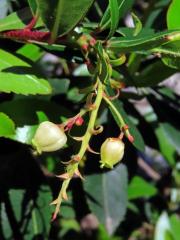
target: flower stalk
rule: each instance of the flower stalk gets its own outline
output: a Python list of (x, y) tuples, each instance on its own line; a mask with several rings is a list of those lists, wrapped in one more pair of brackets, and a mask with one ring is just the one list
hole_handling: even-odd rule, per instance
[(108, 98), (104, 93), (103, 98), (105, 101), (109, 106), (114, 113), (118, 119), (120, 124), (121, 130), (122, 131), (123, 131), (125, 135), (128, 139), (131, 142), (135, 141), (134, 140), (133, 136), (131, 135), (129, 131), (128, 126), (125, 122), (119, 111), (118, 111), (109, 98)]
[(82, 138), (82, 141), (81, 146), (78, 153), (74, 156), (73, 156), (71, 161), (70, 161), (68, 166), (66, 168), (66, 173), (67, 173), (69, 177), (68, 179), (64, 179), (62, 186), (57, 199), (51, 203), (56, 205), (55, 211), (53, 215), (52, 220), (55, 220), (59, 212), (60, 206), (62, 202), (63, 199), (67, 200), (67, 193), (66, 195), (67, 189), (71, 180), (78, 170), (79, 163), (80, 163), (84, 155), (88, 149), (90, 140), (93, 135), (93, 131), (92, 131), (95, 127), (96, 120), (99, 108), (101, 104), (101, 102), (103, 98), (103, 85), (99, 79), (97, 81), (97, 93), (96, 98), (94, 104), (95, 108), (93, 108), (90, 114), (90, 118), (89, 121), (88, 126), (84, 135)]

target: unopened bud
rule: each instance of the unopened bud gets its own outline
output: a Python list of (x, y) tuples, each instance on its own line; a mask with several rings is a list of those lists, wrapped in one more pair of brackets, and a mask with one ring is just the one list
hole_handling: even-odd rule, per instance
[(84, 122), (84, 120), (81, 116), (77, 118), (75, 122), (75, 123), (77, 126), (81, 126)]
[(43, 122), (42, 122), (37, 129), (33, 139), (32, 138), (32, 143), (35, 148), (36, 148), (38, 153), (45, 152), (51, 152), (56, 151), (60, 149), (66, 144), (67, 140), (67, 138), (65, 134), (63, 129), (60, 128), (55, 124), (51, 122), (47, 121)]
[(101, 167), (113, 168), (113, 166), (122, 160), (124, 153), (124, 149), (125, 147), (123, 142), (118, 138), (107, 138), (102, 145), (101, 148), (100, 155), (101, 153), (101, 159), (100, 164), (101, 162)]

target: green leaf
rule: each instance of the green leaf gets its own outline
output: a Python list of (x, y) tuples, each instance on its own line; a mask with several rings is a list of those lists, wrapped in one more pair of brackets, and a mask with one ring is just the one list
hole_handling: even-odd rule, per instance
[(90, 198), (88, 198), (88, 202), (91, 210), (95, 213), (102, 224), (105, 224), (106, 228), (111, 235), (123, 219), (126, 212), (127, 204), (127, 170), (124, 164), (120, 164), (120, 165), (107, 173), (91, 175), (86, 177), (86, 181), (84, 181), (84, 187), (86, 191), (90, 194)]
[[(123, 36), (124, 37), (129, 38), (133, 38), (134, 36), (133, 37), (134, 31), (136, 29), (132, 28), (125, 27), (121, 27), (119, 28), (118, 28), (116, 32)], [(154, 29), (150, 28), (142, 28), (138, 35), (138, 38), (142, 37), (140, 38), (147, 36), (145, 37), (149, 36), (152, 36), (154, 33)]]
[[(66, 109), (66, 108), (48, 100), (35, 99), (24, 97), (20, 98), (22, 99), (18, 99), (11, 101), (7, 101), (0, 104), (0, 111), (3, 112), (9, 116), (15, 122), (16, 126), (21, 127), (25, 125), (35, 125), (38, 123), (37, 112), (40, 111), (44, 112), (50, 120), (50, 121), (54, 122), (58, 122), (60, 120), (60, 116), (64, 115), (67, 119), (68, 118), (72, 117), (73, 113), (69, 110), (71, 109)], [(13, 110), (16, 109), (16, 111)]]
[[(19, 29), (23, 29), (32, 19), (32, 14), (29, 8), (25, 8), (23, 9), (12, 13), (6, 17), (2, 19), (0, 19), (0, 32), (10, 30)], [(41, 18), (39, 18), (36, 24), (36, 27), (40, 27), (42, 26), (42, 22)], [(0, 35), (1, 37), (1, 32)]]
[(167, 160), (170, 165), (171, 166), (175, 166), (175, 157), (174, 159), (175, 154), (175, 150), (174, 146), (170, 143), (169, 139), (166, 137), (164, 129), (161, 124), (155, 129), (155, 133), (158, 141), (161, 154), (164, 156), (165, 160)]
[(128, 200), (131, 200), (143, 197), (150, 197), (154, 196), (157, 192), (157, 189), (142, 178), (138, 176), (135, 176), (131, 181), (128, 187)]
[(110, 16), (111, 22), (110, 27), (110, 31), (107, 38), (111, 38), (114, 34), (115, 33), (119, 23), (119, 13), (118, 4), (118, 0), (109, 0), (110, 15), (111, 17)]
[(175, 214), (174, 214), (168, 219), (170, 220), (171, 230), (173, 238), (173, 240), (179, 240), (180, 232), (180, 221), (179, 217)]
[(109, 239), (113, 240), (112, 239), (109, 235), (107, 231), (104, 226), (105, 225), (100, 224), (98, 229), (97, 232), (97, 240), (111, 240)]
[(36, 0), (28, 0), (29, 5), (34, 16), (36, 13), (37, 9), (37, 5)]
[(169, 67), (173, 68), (174, 69), (180, 69), (180, 56), (179, 58), (173, 57), (172, 58), (168, 57), (163, 57), (162, 59), (163, 63)]
[(16, 12), (14, 12), (3, 19), (0, 20), (0, 31), (3, 31), (15, 29), (21, 29), (25, 27), (30, 21), (32, 19), (32, 15), (30, 10), (29, 8), (25, 8), (25, 9), (20, 10)]
[(173, 41), (169, 43), (165, 44), (162, 46), (161, 46), (160, 50), (162, 54), (162, 60), (164, 64), (172, 68), (176, 69), (180, 69), (180, 53), (179, 55), (180, 41), (178, 40), (174, 41)]
[(119, 13), (122, 19), (128, 12), (129, 11), (130, 11), (132, 7), (135, 2), (135, 0), (125, 0), (124, 4), (123, 4), (119, 10), (120, 10), (120, 13)]
[(154, 23), (155, 25), (158, 20), (158, 16), (159, 18), (164, 10), (165, 9), (166, 9), (168, 5), (171, 1), (172, 0), (161, 0), (159, 1), (154, 2), (153, 6), (147, 15), (145, 16), (144, 21), (146, 27), (152, 27)]
[[(135, 0), (117, 0), (119, 12), (119, 18), (122, 18), (132, 6)], [(99, 23), (99, 27), (102, 31), (103, 30), (109, 27), (111, 23), (111, 16), (110, 9), (110, 5), (108, 5), (108, 7), (105, 12), (102, 19), (101, 20), (100, 25)], [(118, 20), (119, 22), (119, 19)]]
[(180, 138), (180, 131), (174, 127), (169, 123), (161, 123), (160, 125), (164, 131), (165, 137), (167, 140), (168, 138), (169, 143), (174, 147), (179, 154), (180, 154), (179, 142)]
[(52, 40), (56, 40), (57, 36), (61, 36), (68, 33), (69, 32), (76, 26), (85, 15), (89, 9), (92, 4), (94, 0), (56, 0), (52, 1), (48, 0), (37, 0), (38, 8), (40, 14), (45, 24), (52, 33)]
[[(149, 65), (142, 70), (139, 74), (139, 75), (134, 77), (134, 83), (136, 86), (137, 87), (151, 87), (155, 86), (159, 83), (163, 81), (175, 73), (176, 71), (168, 67), (164, 66), (164, 64), (159, 60)], [(155, 76), (157, 77), (154, 77)]]
[(5, 114), (1, 112), (0, 113), (0, 137), (8, 137), (13, 134), (14, 134), (15, 130), (15, 126), (13, 121)]
[(99, 58), (100, 59), (99, 64), (101, 67), (101, 72), (99, 73), (99, 77), (101, 81), (108, 85), (109, 85), (110, 77), (111, 77), (110, 70), (111, 67), (109, 63), (109, 58), (105, 51), (104, 50), (101, 43), (98, 42), (98, 43), (96, 47), (98, 52)]
[(167, 14), (167, 23), (168, 29), (180, 29), (180, 20), (179, 16), (180, 8), (180, 1), (178, 0), (172, 0), (172, 1), (169, 7)]
[[(110, 40), (109, 41), (108, 46), (111, 50), (116, 51), (121, 53), (132, 52), (145, 53), (145, 51), (149, 50), (162, 46), (162, 44), (168, 43), (172, 41), (179, 40), (180, 36), (180, 31), (177, 31), (173, 30), (171, 31), (167, 31), (163, 32), (140, 37), (141, 36), (131, 37), (125, 37), (113, 38)], [(156, 52), (160, 51), (160, 49), (155, 49), (155, 53)]]
[[(40, 238), (44, 239), (48, 239), (50, 229), (51, 211), (49, 204), (52, 201), (50, 188), (47, 186), (41, 186), (40, 189), (34, 189), (32, 193), (29, 189), (28, 191), (22, 190), (9, 190), (9, 203), (12, 208), (12, 212), (14, 219), (19, 224), (18, 230), (23, 238), (25, 240)], [(2, 224), (2, 231), (7, 239), (14, 239), (12, 231), (12, 228), (10, 224), (11, 220), (8, 219), (8, 215), (4, 207), (2, 207), (0, 211), (1, 220)], [(3, 206), (5, 204), (0, 205)], [(6, 221), (3, 220), (6, 219)]]
[(49, 84), (46, 80), (42, 78), (38, 78), (38, 77), (34, 75), (35, 73), (30, 65), (13, 55), (3, 50), (0, 50), (0, 57), (1, 55), (0, 64), (0, 91), (7, 92), (7, 93), (12, 92), (19, 94), (25, 94), (23, 95), (34, 94), (50, 94), (51, 92), (51, 88)]
[[(72, 113), (68, 110), (62, 106), (60, 106), (52, 102), (43, 100), (31, 99), (24, 98), (16, 100), (4, 102), (0, 104), (0, 111), (2, 111), (8, 115), (15, 122), (16, 128), (12, 135), (8, 136), (10, 138), (16, 141), (26, 144), (31, 144), (31, 142), (37, 128), (39, 120), (38, 122), (37, 112), (42, 112), (47, 116), (49, 120), (56, 123), (60, 122), (60, 118), (62, 115), (68, 118), (72, 116)], [(16, 109), (16, 111), (13, 110)]]
[(135, 27), (135, 29), (133, 35), (136, 36), (139, 34), (142, 29), (142, 24), (139, 18), (138, 19), (138, 15), (137, 17), (134, 13), (131, 13)]
[(53, 95), (66, 94), (68, 91), (70, 83), (70, 80), (68, 79), (64, 79), (52, 78), (54, 79), (49, 79), (49, 81), (51, 85), (53, 90), (52, 93)]
[(26, 44), (24, 45), (16, 51), (16, 53), (21, 55), (29, 59), (34, 62), (36, 62), (38, 60), (43, 56), (44, 52), (41, 48), (33, 44)]

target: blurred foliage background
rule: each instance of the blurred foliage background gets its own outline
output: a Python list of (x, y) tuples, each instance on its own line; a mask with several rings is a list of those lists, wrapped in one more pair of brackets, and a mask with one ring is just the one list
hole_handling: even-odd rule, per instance
[[(69, 200), (62, 205), (59, 217), (51, 224), (51, 216), (54, 209), (49, 204), (58, 193), (61, 182), (55, 176), (64, 172), (64, 165), (60, 162), (67, 160), (71, 153), (75, 152), (80, 146), (70, 139), (67, 147), (58, 152), (36, 156), (32, 155), (33, 150), (29, 145), (36, 128), (39, 123), (47, 119), (57, 123), (75, 115), (83, 105), (85, 94), (82, 90), (91, 82), (91, 77), (79, 53), (75, 50), (64, 50), (62, 46), (51, 48), (44, 44), (26, 44), (8, 39), (0, 38), (0, 138), (0, 239), (65, 239), (130, 240), (180, 240), (180, 165), (179, 161), (180, 151), (180, 107), (179, 57), (172, 57), (151, 53), (138, 54), (142, 49), (127, 54), (128, 62), (115, 70), (114, 75), (126, 83), (127, 87), (120, 94), (121, 108), (125, 110), (124, 115), (133, 124), (137, 142), (137, 149), (125, 139), (126, 149), (122, 163), (117, 165), (112, 171), (102, 171), (99, 167), (99, 157), (88, 152), (81, 167), (85, 180), (73, 179), (68, 192)], [(138, 31), (143, 26), (138, 36), (142, 38), (163, 30), (180, 29), (180, 6), (178, 0), (174, 1), (170, 8), (170, 0), (147, 1), (143, 0), (126, 0), (124, 6), (121, 10), (121, 16), (115, 35), (132, 37), (132, 29)], [(22, 28), (32, 17), (27, 7), (32, 5), (33, 1), (17, 0), (0, 0), (0, 31)], [(102, 105), (97, 123), (104, 125), (104, 131), (90, 142), (93, 147), (97, 152), (105, 138), (117, 135), (118, 127), (106, 107)], [(108, 5), (108, 1), (99, 1), (94, 2), (80, 27), (82, 32), (92, 31), (100, 21)], [(179, 53), (180, 39), (166, 46), (165, 50)], [(81, 134), (86, 126), (73, 128), (72, 135)], [(28, 73), (34, 76), (34, 84), (26, 86)], [(16, 21), (20, 13), (16, 15), (13, 13), (23, 9), (24, 21)], [(98, 35), (102, 38), (108, 35), (108, 28)], [(3, 70), (8, 66), (14, 74), (12, 78), (11, 73)], [(17, 79), (23, 83), (22, 88), (17, 83)], [(49, 85), (54, 90), (50, 94)], [(134, 23), (131, 12), (135, 14)]]

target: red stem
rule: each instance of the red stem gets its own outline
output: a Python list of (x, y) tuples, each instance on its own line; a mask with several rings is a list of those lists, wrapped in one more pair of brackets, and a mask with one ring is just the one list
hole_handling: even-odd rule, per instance
[(26, 29), (16, 30), (6, 31), (2, 33), (2, 36), (7, 38), (14, 39), (22, 41), (34, 40), (35, 41), (46, 41), (48, 40), (50, 36), (50, 32), (46, 32), (36, 31), (35, 30), (33, 31), (29, 29), (25, 28)]
[(31, 21), (25, 28), (26, 29), (32, 30), (35, 26), (39, 17), (40, 16), (34, 16)]

